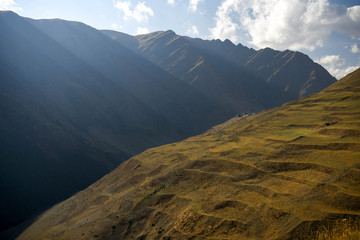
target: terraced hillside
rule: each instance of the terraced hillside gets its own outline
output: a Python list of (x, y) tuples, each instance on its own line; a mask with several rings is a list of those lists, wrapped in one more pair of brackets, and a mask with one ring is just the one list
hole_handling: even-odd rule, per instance
[(19, 239), (289, 239), (359, 239), (360, 230), (360, 68), (322, 92), (255, 115), (234, 118), (198, 136), (192, 137), (180, 142), (150, 149), (132, 158), (88, 188), (44, 213), (36, 222), (20, 235)]

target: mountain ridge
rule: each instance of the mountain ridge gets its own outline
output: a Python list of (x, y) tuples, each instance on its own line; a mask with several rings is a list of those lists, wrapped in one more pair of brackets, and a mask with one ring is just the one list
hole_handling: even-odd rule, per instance
[[(287, 50), (282, 52), (268, 48), (257, 51), (248, 48), (240, 44), (234, 45), (231, 41), (209, 40), (180, 36), (171, 30), (133, 36), (104, 29), (103, 33), (137, 53), (147, 58), (151, 61), (205, 94), (216, 99), (221, 99), (236, 112), (255, 112), (280, 105), (288, 101), (297, 99), (319, 91), (336, 81), (324, 68), (314, 62), (307, 56), (301, 53)], [(300, 71), (296, 66), (302, 65), (305, 67)], [(259, 97), (247, 96), (249, 92)]]

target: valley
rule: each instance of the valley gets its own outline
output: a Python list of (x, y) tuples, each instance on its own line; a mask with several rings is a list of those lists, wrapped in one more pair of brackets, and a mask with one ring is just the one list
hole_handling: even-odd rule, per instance
[(112, 172), (83, 191), (47, 211), (18, 238), (20, 239), (200, 239), (355, 239), (359, 236), (360, 222), (360, 190), (359, 186), (360, 146), (359, 136), (360, 130), (360, 71), (359, 69), (321, 92), (254, 115), (234, 118), (199, 135), (174, 143), (147, 150), (125, 162)]

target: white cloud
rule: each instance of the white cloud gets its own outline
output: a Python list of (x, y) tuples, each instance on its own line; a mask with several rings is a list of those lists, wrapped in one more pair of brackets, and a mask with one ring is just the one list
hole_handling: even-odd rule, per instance
[(175, 4), (175, 0), (167, 0), (167, 3), (172, 6)]
[(237, 4), (237, 0), (226, 0), (228, 1), (223, 1), (221, 5), (219, 6), (217, 10), (215, 19), (216, 21), (216, 26), (213, 28), (209, 29), (211, 33), (211, 37), (222, 40), (229, 39), (233, 42), (238, 42), (238, 37), (237, 32), (240, 28), (239, 24), (235, 23), (231, 17), (231, 13), (236, 12), (238, 12)]
[(191, 25), (193, 26), (189, 27), (186, 33), (187, 35), (194, 36), (198, 36), (199, 34), (199, 32), (196, 26), (197, 25)]
[(340, 55), (327, 55), (325, 56), (324, 56), (320, 59), (317, 62), (321, 64), (328, 65), (339, 66), (343, 66), (345, 64), (345, 60), (341, 58), (340, 59)]
[(357, 21), (359, 21), (360, 15), (360, 5), (358, 6), (354, 6), (347, 9), (348, 14), (352, 20), (356, 22)]
[(360, 53), (360, 49), (358, 48), (357, 44), (353, 44), (352, 46), (351, 44), (351, 48), (350, 51), (355, 54), (358, 53)]
[(350, 67), (340, 68), (336, 68), (332, 69), (332, 68), (327, 69), (333, 76), (339, 80), (340, 79), (344, 77), (348, 74), (354, 71), (360, 67), (358, 66), (348, 66)]
[(148, 28), (142, 27), (137, 27), (136, 34), (141, 35), (142, 34), (146, 34), (150, 32)]
[(147, 22), (149, 18), (149, 16), (154, 16), (154, 14), (153, 10), (149, 7), (145, 5), (145, 2), (138, 2), (136, 6), (131, 11), (131, 2), (127, 1), (114, 1), (114, 6), (118, 9), (123, 12), (124, 16), (124, 19), (127, 20), (130, 18), (132, 18), (139, 22)]
[(122, 29), (122, 25), (121, 25), (114, 23), (111, 25), (111, 29), (116, 30), (121, 30)]
[(329, 72), (331, 74), (338, 79), (342, 78), (343, 77), (349, 73), (352, 72), (358, 68), (360, 67), (358, 66), (344, 66), (345, 64), (345, 59), (342, 58), (338, 55), (326, 55), (325, 57), (324, 55), (321, 59), (315, 60), (315, 61), (324, 66)]
[(290, 49), (295, 50), (306, 49), (311, 51), (318, 47), (322, 47), (323, 43), (329, 36), (334, 31), (358, 38), (360, 34), (360, 6), (356, 6), (348, 8), (339, 5), (331, 4), (326, 0), (264, 0), (260, 1), (256, 0), (224, 0), (218, 8), (215, 17), (215, 26), (209, 29), (211, 33), (211, 38), (218, 38), (223, 40), (227, 38), (234, 42), (239, 42), (239, 32), (243, 31), (249, 35), (250, 43), (259, 48), (270, 47), (278, 49)]
[(196, 12), (198, 7), (198, 4), (202, 1), (204, 0), (189, 0), (189, 4), (188, 7), (190, 11)]
[(13, 0), (0, 0), (0, 10), (5, 10), (17, 12), (22, 11), (23, 9), (17, 5), (17, 3)]

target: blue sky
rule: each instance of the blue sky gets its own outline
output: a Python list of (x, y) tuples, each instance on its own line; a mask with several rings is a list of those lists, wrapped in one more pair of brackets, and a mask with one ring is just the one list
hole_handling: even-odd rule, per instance
[(36, 19), (47, 18), (57, 18), (80, 21), (99, 29), (111, 29), (133, 35), (161, 30), (174, 30), (177, 34), (208, 39), (229, 39), (236, 44), (239, 43), (257, 50), (265, 47), (269, 47), (279, 50), (289, 49), (303, 52), (322, 65), (333, 75), (339, 79), (360, 66), (360, 0), (138, 0), (19, 0), (0, 0), (0, 10), (12, 10), (23, 16)]

